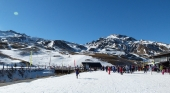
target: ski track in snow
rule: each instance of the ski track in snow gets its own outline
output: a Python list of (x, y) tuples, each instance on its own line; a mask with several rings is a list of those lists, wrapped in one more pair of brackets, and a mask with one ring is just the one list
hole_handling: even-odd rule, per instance
[(169, 93), (170, 89), (169, 88), (170, 80), (170, 76), (169, 74), (161, 75), (161, 73), (159, 73), (153, 72), (153, 75), (150, 75), (150, 73), (145, 74), (142, 72), (136, 72), (132, 74), (127, 74), (121, 75), (117, 73), (113, 73), (113, 72), (109, 75), (104, 71), (97, 71), (95, 72), (88, 72), (80, 73), (80, 77), (77, 79), (75, 73), (58, 77), (51, 77), (43, 79), (39, 79), (31, 82), (25, 82), (6, 86), (0, 87), (0, 93)]

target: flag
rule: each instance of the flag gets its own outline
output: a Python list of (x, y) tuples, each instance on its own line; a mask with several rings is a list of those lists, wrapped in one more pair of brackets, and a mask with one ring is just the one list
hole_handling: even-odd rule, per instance
[(51, 50), (50, 52), (50, 58), (49, 65), (50, 67), (51, 59)]
[(75, 58), (74, 61), (74, 68), (76, 66), (75, 62)]
[(32, 64), (32, 51), (30, 51), (30, 67)]

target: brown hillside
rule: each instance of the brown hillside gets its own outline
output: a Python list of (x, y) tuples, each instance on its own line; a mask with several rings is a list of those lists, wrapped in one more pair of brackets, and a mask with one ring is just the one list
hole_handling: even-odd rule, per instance
[(93, 57), (99, 59), (103, 61), (105, 61), (114, 65), (129, 65), (134, 64), (134, 61), (121, 58), (120, 58), (116, 56), (104, 54), (95, 53), (94, 55), (88, 55)]

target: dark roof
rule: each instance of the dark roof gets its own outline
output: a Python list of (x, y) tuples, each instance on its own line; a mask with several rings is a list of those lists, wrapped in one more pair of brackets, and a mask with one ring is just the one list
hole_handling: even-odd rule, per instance
[(102, 67), (101, 63), (99, 62), (82, 62), (83, 65), (87, 64), (91, 67)]
[(166, 53), (163, 53), (156, 55), (150, 57), (150, 58), (154, 58), (161, 57), (170, 56), (170, 52)]

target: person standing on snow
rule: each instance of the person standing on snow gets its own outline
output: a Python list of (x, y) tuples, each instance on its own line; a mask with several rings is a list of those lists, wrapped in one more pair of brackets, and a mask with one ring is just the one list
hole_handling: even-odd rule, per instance
[(102, 70), (104, 71), (104, 66), (102, 66)]
[(150, 64), (149, 69), (151, 73), (152, 76), (152, 64), (151, 66)]
[(77, 67), (75, 70), (77, 79), (78, 79), (79, 71), (79, 69)]
[(114, 66), (112, 66), (112, 70), (115, 74), (116, 69), (115, 71), (116, 67)]
[(147, 66), (145, 64), (144, 69), (144, 73), (147, 73)]
[(120, 71), (119, 69), (121, 75), (123, 75), (123, 67), (121, 66), (119, 67)]
[(160, 70), (162, 73), (163, 67), (163, 65), (160, 65)]
[(126, 69), (126, 73), (129, 73), (129, 68), (126, 64), (125, 69)]
[(110, 76), (110, 71), (111, 69), (108, 65), (108, 73)]
[(130, 65), (129, 68), (130, 73), (132, 74), (132, 65)]
[(170, 74), (170, 67), (169, 65), (168, 70), (169, 76)]
[(162, 66), (162, 75), (164, 75), (165, 71), (165, 66)]
[(106, 66), (105, 70), (106, 68), (106, 73), (108, 70), (108, 66)]

